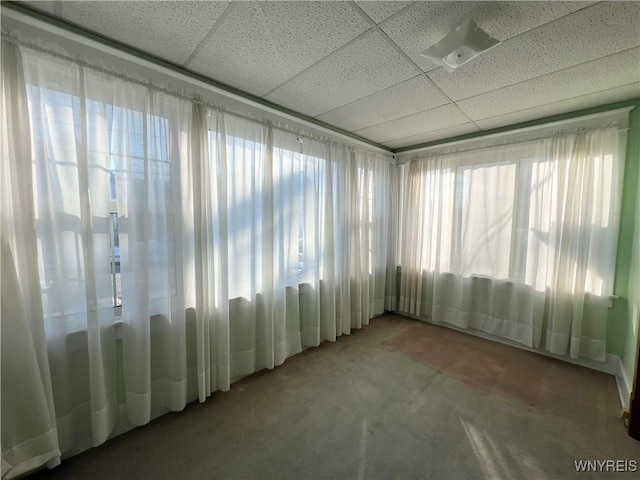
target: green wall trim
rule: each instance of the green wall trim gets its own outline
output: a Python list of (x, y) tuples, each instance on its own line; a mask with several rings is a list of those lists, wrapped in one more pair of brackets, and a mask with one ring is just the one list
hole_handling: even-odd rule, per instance
[(224, 83), (202, 75), (189, 69), (87, 29), (43, 12), (36, 10), (30, 6), (12, 1), (2, 1), (2, 8), (7, 8), (48, 23), (62, 29), (108, 46), (161, 67), (165, 68), (247, 100), (328, 130), (340, 135), (388, 152), (395, 154), (457, 141), (481, 137), (562, 120), (632, 105), (638, 105), (639, 99), (634, 99), (551, 116), (502, 127), (472, 133), (394, 149), (388, 147), (312, 117), (288, 108)]
[[(624, 335), (625, 344), (622, 358), (623, 366), (626, 376), (629, 381), (633, 381), (635, 369), (637, 364), (636, 356), (638, 352), (638, 330), (640, 322), (640, 188), (636, 192), (637, 196), (636, 203), (634, 233), (632, 239), (632, 250), (629, 275), (628, 292), (626, 331)], [(636, 142), (636, 156), (638, 159), (638, 186), (640, 187), (640, 140)], [(640, 137), (640, 119), (639, 117), (636, 132)], [(630, 386), (630, 390), (634, 387)]]
[(494, 134), (512, 131), (521, 129), (569, 119), (581, 116), (612, 110), (629, 106), (636, 106), (640, 105), (640, 98), (637, 98), (618, 102), (565, 113), (519, 123), (515, 124), (467, 134), (428, 142), (411, 146), (403, 147), (392, 150), (393, 154), (404, 153), (410, 151), (469, 139), (478, 138)]
[(633, 313), (633, 292), (629, 292), (630, 279), (632, 274), (638, 275), (638, 272), (631, 272), (633, 251), (639, 247), (634, 244), (640, 240), (633, 237), (638, 227), (636, 223), (639, 215), (638, 197), (640, 185), (640, 98), (631, 103), (637, 107), (630, 112), (629, 119), (629, 127), (627, 139), (626, 159), (623, 182), (622, 202), (620, 214), (620, 226), (616, 262), (616, 273), (614, 283), (614, 291), (621, 297), (609, 311), (607, 338), (607, 352), (620, 356), (629, 378), (633, 377), (632, 363), (635, 358), (635, 336), (628, 338), (637, 330), (636, 319), (632, 319)]
[(92, 31), (22, 4), (11, 1), (1, 1), (2, 8), (7, 8), (26, 15), (38, 20), (51, 24), (61, 29), (108, 46), (160, 67), (165, 68), (247, 100), (325, 129), (340, 135), (363, 143), (390, 153), (394, 152), (385, 146), (307, 115), (288, 108), (224, 83), (190, 70), (184, 67)]

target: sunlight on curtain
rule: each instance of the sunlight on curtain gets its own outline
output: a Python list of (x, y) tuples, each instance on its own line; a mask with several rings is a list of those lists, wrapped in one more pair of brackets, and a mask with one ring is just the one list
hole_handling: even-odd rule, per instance
[(132, 88), (112, 82), (114, 105), (126, 105), (128, 108), (115, 108), (103, 133), (106, 139), (110, 133), (115, 196), (117, 205), (122, 286), (122, 308), (123, 366), (127, 412), (130, 422), (136, 425), (146, 424), (151, 418), (153, 409), (164, 408), (175, 411), (182, 410), (186, 404), (187, 388), (185, 302), (183, 284), (184, 269), (181, 194), (181, 165), (189, 160), (189, 144), (182, 134), (190, 131), (191, 105), (185, 101), (140, 87)]
[[(192, 117), (192, 161), (182, 168), (192, 169), (189, 181), (193, 188), (183, 188), (183, 208), (192, 208), (194, 216), (185, 215), (185, 230), (193, 232), (193, 245), (192, 256), (194, 260), (191, 266), (194, 275), (185, 275), (185, 290), (187, 305), (193, 309), (196, 327), (196, 367), (198, 398), (202, 402), (216, 390), (228, 391), (231, 383), (230, 364), (229, 309), (229, 283), (221, 279), (219, 272), (228, 270), (228, 245), (226, 241), (228, 229), (226, 183), (220, 180), (226, 177), (226, 147), (223, 117), (220, 112), (215, 112), (209, 117), (205, 107), (194, 103)], [(193, 217), (193, 226), (187, 221)]]
[[(11, 78), (3, 67), (3, 107), (22, 100), (30, 113), (4, 110), (3, 149), (14, 150), (14, 163), (2, 165), (12, 179), (19, 177), (21, 190), (3, 184), (3, 262), (15, 264), (15, 279), (3, 265), (3, 309), (33, 320), (33, 324), (17, 323), (11, 337), (22, 338), (19, 350), (3, 346), (3, 380), (15, 378), (5, 367), (19, 359), (33, 381), (33, 391), (27, 389), (35, 412), (30, 419), (4, 418), (15, 399), (3, 388), (3, 470), (23, 471), (101, 443), (133, 426), (143, 425), (162, 412), (182, 410), (190, 399), (204, 400), (215, 390), (229, 390), (231, 381), (264, 368), (273, 368), (290, 356), (368, 324), (370, 318), (383, 312), (386, 291), (391, 166), (388, 158), (200, 105), (144, 84), (35, 49), (24, 49), (23, 69), (25, 79)], [(20, 438), (5, 439), (14, 424), (35, 442), (23, 459), (10, 450)], [(25, 94), (5, 103), (7, 79)], [(42, 313), (37, 302), (23, 304), (20, 289), (42, 299)]]
[[(196, 214), (195, 234), (207, 248), (196, 262), (200, 284), (196, 301), (198, 331), (203, 333), (198, 340), (198, 360), (199, 396), (201, 400), (217, 389), (227, 389), (231, 380), (264, 368), (272, 368), (307, 346), (316, 346), (368, 323), (369, 318), (383, 312), (385, 290), (388, 188), (389, 161), (354, 152), (259, 123), (213, 111), (206, 113), (196, 106), (194, 113), (203, 125), (208, 118), (208, 146), (197, 147), (208, 154), (207, 159), (193, 162), (198, 169), (198, 182), (194, 173), (195, 197), (211, 195), (208, 215)], [(228, 340), (226, 345), (218, 345), (221, 337)], [(334, 205), (350, 205), (337, 210)]]
[(464, 151), (449, 151), (396, 168), (388, 158), (283, 126), (214, 109), (130, 79), (39, 51), (3, 43), (2, 96), (2, 475), (14, 476), (104, 441), (159, 414), (183, 409), (188, 401), (230, 389), (232, 380), (283, 363), (289, 356), (362, 327), (385, 308), (491, 334), (562, 355), (604, 359), (608, 297), (612, 292), (624, 155), (626, 119), (597, 129), (558, 133), (545, 139)]
[[(182, 409), (186, 403), (185, 307), (182, 291), (182, 269), (180, 201), (180, 163), (188, 160), (186, 146), (181, 143), (181, 132), (189, 130), (190, 104), (110, 76), (29, 50), (25, 62), (34, 150), (34, 191), (39, 262), (47, 340), (61, 448), (64, 452), (74, 450), (79, 439), (90, 436), (93, 446), (105, 441), (120, 421), (119, 404), (124, 403), (128, 422), (136, 426), (149, 422), (153, 408)], [(118, 360), (116, 322), (120, 327), (122, 339), (122, 359)], [(123, 378), (120, 391), (117, 378)]]
[(454, 152), (412, 161), (405, 167), (401, 259), (400, 311), (465, 328), (472, 328), (534, 347), (544, 345), (551, 353), (604, 360), (606, 344), (606, 315), (613, 284), (622, 176), (625, 155), (626, 119), (612, 126), (571, 134), (559, 134), (546, 139), (460, 152)]
[(34, 211), (34, 200), (31, 194), (32, 171), (29, 159), (31, 155), (31, 134), (29, 130), (28, 106), (20, 52), (14, 45), (2, 42), (2, 73), (0, 149), (0, 218), (2, 334), (1, 339), (1, 422), (2, 478), (18, 477), (43, 464), (53, 467), (60, 463), (60, 451), (56, 426), (49, 363), (47, 356), (42, 303), (40, 297)]

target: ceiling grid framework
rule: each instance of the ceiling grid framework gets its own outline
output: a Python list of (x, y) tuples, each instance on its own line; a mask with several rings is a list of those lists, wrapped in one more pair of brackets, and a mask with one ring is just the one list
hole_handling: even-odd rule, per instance
[[(389, 149), (397, 149), (640, 97), (640, 2), (549, 1), (475, 2), (370, 1), (280, 2), (179, 1), (167, 2), (86, 2), (18, 2), (76, 26), (127, 45), (211, 79), (364, 138)], [(463, 21), (473, 17), (480, 26), (503, 43), (450, 73), (420, 54)]]
[[(351, 1), (353, 8), (359, 11), (364, 16), (371, 21), (373, 28), (377, 29), (393, 48), (406, 58), (408, 62), (413, 64), (429, 83), (433, 85), (440, 93), (445, 94), (443, 90), (424, 72), (422, 70), (419, 65), (412, 60), (396, 43), (392, 41), (385, 31), (368, 16), (355, 1)], [(451, 103), (458, 109), (459, 113), (466, 117), (469, 122), (475, 125), (475, 122), (462, 111), (455, 101), (451, 100)], [(370, 2), (371, 4), (375, 4), (375, 2)]]
[(353, 44), (359, 41), (362, 37), (367, 35), (371, 33), (371, 29), (367, 29), (362, 33), (348, 42), (338, 48), (329, 55), (326, 56), (286, 80), (282, 83), (274, 87), (263, 95), (267, 97), (273, 93), (278, 89), (286, 87), (287, 84), (293, 82), (299, 77), (303, 75), (313, 68), (318, 66), (322, 64), (322, 62), (326, 61), (334, 55), (339, 53), (344, 50), (348, 48)]
[(185, 61), (182, 65), (185, 68), (189, 68), (190, 64), (206, 43), (222, 25), (227, 17), (234, 11), (237, 4), (236, 3), (232, 3), (227, 6), (222, 14), (215, 22), (214, 24), (204, 37)]

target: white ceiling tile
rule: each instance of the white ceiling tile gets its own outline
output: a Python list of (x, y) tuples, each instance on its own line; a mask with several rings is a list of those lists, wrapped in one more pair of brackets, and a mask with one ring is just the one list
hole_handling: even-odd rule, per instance
[(453, 126), (403, 138), (382, 143), (383, 145), (393, 149), (418, 145), (429, 142), (451, 138), (481, 131), (478, 127), (472, 123), (464, 124)]
[(335, 53), (272, 92), (266, 98), (274, 102), (294, 109), (307, 115), (316, 116), (401, 82), (416, 75), (416, 69), (382, 37), (379, 32), (373, 30), (343, 49)]
[(239, 2), (219, 30), (205, 42), (202, 49), (194, 58), (189, 68), (220, 81), (257, 95), (263, 95), (293, 76), (302, 71), (367, 30), (370, 26), (347, 2)]
[(570, 112), (581, 110), (607, 104), (640, 97), (640, 82), (599, 92), (526, 109), (512, 113), (477, 121), (477, 125), (483, 130), (487, 130), (511, 125)]
[[(229, 2), (164, 1), (158, 2), (71, 2), (23, 2), (114, 39), (176, 63), (183, 63), (192, 55), (188, 68), (247, 92), (262, 95), (279, 104), (394, 148), (429, 142), (476, 131), (500, 127), (640, 96), (640, 2), (379, 2), (357, 1), (361, 9), (420, 66), (428, 71), (438, 88), (426, 78), (376, 29), (372, 28), (352, 2), (236, 2), (226, 11)], [(418, 54), (446, 35), (454, 26), (471, 17), (504, 43), (450, 74)]]
[(539, 2), (518, 1), (504, 2), (417, 2), (392, 19), (380, 26), (399, 47), (425, 71), (437, 68), (436, 64), (419, 54), (439, 41), (458, 25), (469, 18), (474, 18), (483, 29), (500, 40), (504, 40), (585, 7), (595, 2), (572, 2), (561, 1)]
[(448, 96), (455, 100), (466, 98), (615, 53), (640, 45), (640, 2), (607, 2), (592, 6), (514, 38), (496, 47), (453, 72), (449, 72), (442, 68), (429, 72), (429, 76), (439, 85)]
[(230, 2), (166, 1), (137, 1), (133, 2), (123, 1), (95, 2), (86, 1), (78, 2), (62, 2), (62, 16), (66, 19), (101, 34), (181, 65), (201, 41), (227, 7)]
[(422, 74), (402, 83), (398, 84), (322, 115), (317, 119), (350, 131), (361, 129), (369, 126), (378, 124), (433, 108), (448, 103), (449, 99), (445, 96)]
[(458, 125), (468, 123), (469, 119), (453, 104), (448, 104), (429, 110), (356, 131), (356, 134), (380, 143), (441, 129)]
[(596, 92), (630, 84), (638, 81), (640, 77), (640, 47), (630, 50), (517, 84), (457, 102), (461, 109), (474, 120), (478, 120), (505, 114)]
[(375, 23), (379, 23), (394, 14), (398, 12), (412, 3), (412, 1), (375, 1), (370, 0), (366, 1), (355, 1), (358, 5)]

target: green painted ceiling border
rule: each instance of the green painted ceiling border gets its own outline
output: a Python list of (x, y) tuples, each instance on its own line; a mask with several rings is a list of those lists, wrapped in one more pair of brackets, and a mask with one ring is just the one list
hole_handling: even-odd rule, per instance
[(632, 99), (564, 113), (510, 125), (453, 137), (449, 137), (428, 142), (392, 149), (383, 145), (296, 111), (272, 102), (227, 84), (217, 81), (151, 54), (61, 19), (14, 1), (2, 1), (2, 6), (34, 18), (51, 24), (62, 29), (108, 46), (161, 67), (168, 69), (193, 79), (204, 83), (244, 99), (333, 132), (340, 135), (393, 154), (397, 154), (434, 146), (506, 132), (605, 111), (628, 106), (637, 106), (640, 98)]
[(220, 82), (171, 62), (90, 30), (35, 9), (27, 5), (11, 1), (1, 1), (2, 7), (21, 13), (33, 18), (53, 25), (64, 30), (103, 44), (156, 65), (173, 71), (242, 98), (325, 129), (390, 153), (394, 153), (391, 149), (380, 144), (309, 116), (267, 100), (227, 84)]
[(438, 140), (410, 146), (398, 148), (392, 151), (394, 154), (407, 152), (424, 148), (470, 139), (531, 127), (587, 115), (630, 106), (637, 106), (640, 101), (640, 97), (631, 99), (564, 113), (510, 125), (453, 137)]

